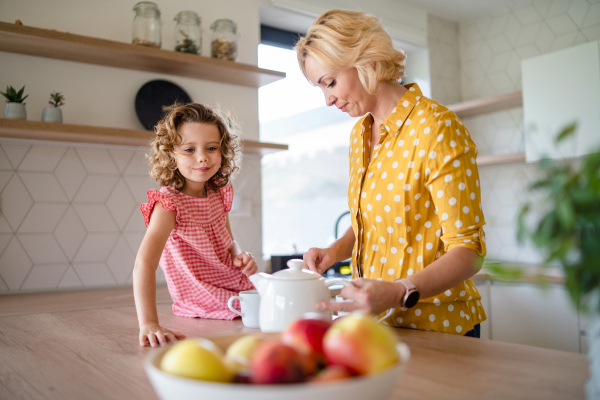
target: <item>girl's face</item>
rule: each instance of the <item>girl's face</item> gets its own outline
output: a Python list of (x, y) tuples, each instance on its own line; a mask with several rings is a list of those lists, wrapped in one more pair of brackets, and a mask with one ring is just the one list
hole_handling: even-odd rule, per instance
[(180, 144), (174, 146), (175, 158), (178, 169), (186, 180), (186, 184), (183, 190), (184, 193), (192, 196), (205, 195), (205, 183), (217, 173), (221, 166), (222, 156), (220, 150), (220, 134), (217, 125), (201, 123), (184, 123), (180, 127), (178, 131), (182, 139)]
[(317, 59), (310, 55), (308, 55), (305, 61), (305, 67), (308, 78), (313, 85), (320, 87), (324, 94), (327, 106), (335, 106), (352, 117), (360, 117), (373, 110), (375, 97), (368, 94), (360, 82), (356, 68), (351, 68), (340, 71), (331, 70), (322, 65)]

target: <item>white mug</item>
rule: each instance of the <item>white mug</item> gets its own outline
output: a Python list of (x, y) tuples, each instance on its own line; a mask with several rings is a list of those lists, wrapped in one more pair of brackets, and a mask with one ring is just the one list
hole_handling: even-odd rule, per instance
[[(233, 312), (241, 316), (243, 324), (247, 327), (252, 328), (259, 328), (259, 318), (260, 296), (257, 290), (250, 290), (246, 291), (241, 291), (238, 296), (233, 296), (228, 299), (228, 308)], [(237, 299), (240, 302), (241, 312), (237, 310), (233, 307), (233, 301)]]

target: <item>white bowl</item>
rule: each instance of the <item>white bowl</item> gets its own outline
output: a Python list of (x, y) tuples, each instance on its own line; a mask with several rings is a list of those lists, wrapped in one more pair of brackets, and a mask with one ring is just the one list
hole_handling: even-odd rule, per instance
[[(410, 357), (410, 352), (408, 346), (399, 342), (397, 346), (400, 356), (398, 364), (378, 373), (333, 381), (309, 383), (264, 385), (233, 383), (218, 383), (198, 380), (175, 376), (162, 371), (159, 367), (161, 359), (170, 346), (151, 350), (145, 361), (144, 366), (147, 374), (158, 396), (163, 400), (190, 400), (207, 399), (230, 400), (299, 400), (312, 399), (345, 400), (357, 398), (367, 398), (371, 400), (381, 400), (388, 399), (399, 379)], [(210, 339), (225, 351), (223, 343), (232, 343), (232, 338), (220, 342), (218, 337), (211, 337)]]

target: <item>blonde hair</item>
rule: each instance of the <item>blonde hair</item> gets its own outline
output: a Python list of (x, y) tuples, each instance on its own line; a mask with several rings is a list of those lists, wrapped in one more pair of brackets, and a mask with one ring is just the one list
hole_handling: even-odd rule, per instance
[(360, 11), (334, 9), (326, 12), (317, 18), (305, 36), (300, 39), (295, 46), (299, 64), (304, 76), (308, 79), (305, 67), (305, 62), (308, 55), (312, 56), (327, 68), (338, 71), (353, 67), (357, 69), (360, 82), (369, 94), (374, 94), (377, 83), (382, 81), (389, 82), (397, 82), (404, 76), (406, 56), (403, 52), (395, 49), (391, 38), (382, 26), (378, 18)]
[(241, 146), (237, 126), (233, 118), (226, 118), (216, 109), (212, 109), (197, 103), (191, 103), (175, 107), (155, 126), (155, 137), (151, 145), (152, 153), (147, 155), (149, 164), (152, 168), (150, 174), (161, 186), (170, 186), (181, 191), (185, 186), (186, 180), (178, 169), (174, 155), (174, 146), (180, 144), (182, 139), (178, 131), (184, 123), (201, 123), (215, 125), (218, 129), (220, 136), (221, 167), (218, 171), (207, 183), (208, 187), (216, 191), (220, 188), (227, 185), (239, 169), (241, 162)]

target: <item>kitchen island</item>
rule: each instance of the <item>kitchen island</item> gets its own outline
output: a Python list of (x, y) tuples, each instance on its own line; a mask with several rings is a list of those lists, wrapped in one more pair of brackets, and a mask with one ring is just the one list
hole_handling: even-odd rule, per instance
[[(158, 399), (143, 369), (143, 360), (151, 349), (138, 347), (138, 326), (131, 288), (70, 292), (9, 295), (0, 296), (0, 399)], [(588, 370), (585, 356), (580, 354), (439, 333), (398, 329), (397, 334), (410, 348), (411, 358), (402, 378), (397, 385), (390, 399), (583, 399)], [(232, 321), (208, 320), (177, 317), (172, 314), (170, 298), (165, 287), (160, 287), (157, 294), (158, 311), (161, 323), (190, 337), (241, 334), (258, 331), (243, 326), (240, 319)]]

